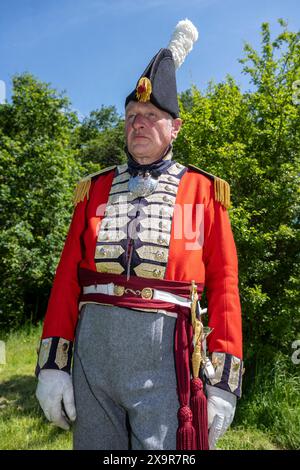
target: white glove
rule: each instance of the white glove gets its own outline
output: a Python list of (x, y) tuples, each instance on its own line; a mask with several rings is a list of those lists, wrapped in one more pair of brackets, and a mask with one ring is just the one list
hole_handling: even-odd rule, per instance
[(36, 391), (36, 396), (47, 419), (63, 429), (68, 430), (70, 426), (67, 420), (74, 421), (76, 418), (76, 412), (74, 400), (73, 386), (71, 376), (66, 372), (60, 370), (50, 369), (45, 369), (40, 371), (38, 378), (38, 385)]
[(226, 431), (232, 422), (234, 417), (237, 397), (232, 393), (224, 390), (215, 386), (207, 385), (206, 384), (207, 395), (208, 417), (209, 439), (209, 446), (210, 450), (213, 450), (217, 441)]

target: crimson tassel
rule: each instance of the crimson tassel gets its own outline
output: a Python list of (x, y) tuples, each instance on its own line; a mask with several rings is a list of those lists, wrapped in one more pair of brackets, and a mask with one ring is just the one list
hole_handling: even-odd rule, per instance
[(193, 417), (191, 410), (189, 406), (181, 406), (178, 411), (178, 416), (179, 426), (177, 430), (177, 444), (176, 449), (181, 450), (196, 450), (196, 433), (192, 423)]
[(209, 450), (208, 437), (208, 427), (207, 404), (207, 400), (203, 388), (203, 384), (202, 380), (198, 377), (191, 380), (191, 408), (193, 419), (193, 425), (195, 429), (196, 435), (196, 442), (198, 450)]

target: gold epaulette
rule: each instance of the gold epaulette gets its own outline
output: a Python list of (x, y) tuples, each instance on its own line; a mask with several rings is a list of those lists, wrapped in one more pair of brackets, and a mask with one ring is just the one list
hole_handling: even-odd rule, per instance
[(73, 200), (74, 205), (76, 206), (79, 202), (83, 201), (86, 196), (88, 200), (89, 198), (89, 192), (91, 185), (92, 178), (93, 178), (116, 168), (116, 165), (112, 165), (114, 166), (107, 167), (85, 177), (78, 182), (76, 186), (74, 195)]
[(188, 168), (202, 174), (207, 177), (211, 179), (214, 183), (214, 187), (215, 199), (218, 201), (227, 209), (229, 208), (231, 204), (230, 199), (230, 185), (224, 180), (201, 169), (193, 165), (189, 164)]

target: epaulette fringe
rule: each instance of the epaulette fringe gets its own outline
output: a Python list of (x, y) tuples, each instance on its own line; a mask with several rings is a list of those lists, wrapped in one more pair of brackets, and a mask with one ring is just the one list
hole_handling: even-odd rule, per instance
[(230, 199), (230, 185), (224, 180), (220, 178), (216, 177), (215, 176), (214, 183), (215, 199), (221, 203), (226, 209), (229, 209), (231, 204)]
[(116, 165), (114, 165), (110, 167), (107, 167), (97, 172), (92, 174), (85, 177), (77, 183), (74, 194), (73, 201), (75, 207), (78, 203), (83, 201), (85, 197), (89, 200), (89, 193), (91, 185), (92, 178), (99, 175), (114, 169), (116, 168)]
[(89, 192), (91, 184), (91, 177), (86, 177), (77, 183), (73, 199), (74, 206), (76, 206), (78, 203), (83, 201), (86, 196), (88, 200), (89, 198)]
[(229, 209), (231, 205), (230, 196), (230, 185), (224, 180), (201, 169), (193, 165), (189, 164), (188, 166), (189, 168), (202, 174), (213, 180), (214, 184), (214, 188), (215, 200), (219, 202), (227, 209)]

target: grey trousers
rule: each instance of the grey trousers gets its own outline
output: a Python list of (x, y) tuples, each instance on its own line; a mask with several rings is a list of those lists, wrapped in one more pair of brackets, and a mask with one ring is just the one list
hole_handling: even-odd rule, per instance
[(73, 431), (73, 441), (74, 449), (113, 450), (143, 449), (148, 450), (176, 450), (177, 413), (179, 405), (176, 389), (176, 379), (173, 348), (174, 342), (174, 331), (176, 319), (162, 314), (138, 311), (122, 308), (92, 304), (88, 304), (83, 307), (76, 334), (73, 370), (73, 377), (77, 417)]

